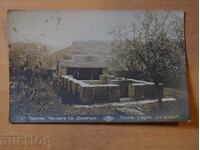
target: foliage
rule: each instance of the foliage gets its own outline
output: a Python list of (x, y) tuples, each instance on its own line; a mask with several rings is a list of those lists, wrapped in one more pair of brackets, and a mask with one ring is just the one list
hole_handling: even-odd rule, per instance
[(145, 75), (150, 81), (154, 82), (158, 94), (158, 98), (161, 102), (160, 88), (159, 83), (162, 82), (168, 82), (173, 80), (173, 78), (180, 76), (182, 72), (185, 76), (185, 61), (183, 27), (183, 22), (181, 17), (177, 16), (173, 16), (173, 14), (167, 13), (161, 13), (147, 12), (142, 15), (138, 21), (137, 19), (137, 24), (133, 23), (131, 26), (131, 30), (126, 28), (119, 25), (113, 27), (110, 33), (112, 34), (115, 40), (113, 42), (113, 52), (114, 56), (112, 61), (113, 63), (112, 67), (116, 70), (125, 71), (128, 73), (133, 73), (131, 72), (137, 71)]
[(53, 71), (48, 68), (50, 68), (48, 56), (48, 52), (45, 47), (40, 45), (32, 44), (19, 43), (19, 44), (10, 45), (10, 88), (11, 92), (10, 96), (11, 102), (10, 100), (11, 108), (12, 112), (16, 113), (16, 112), (24, 114), (29, 113), (39, 113), (58, 112), (62, 111), (63, 106), (61, 101), (58, 95), (54, 91), (55, 86), (56, 84), (52, 77), (53, 77)]

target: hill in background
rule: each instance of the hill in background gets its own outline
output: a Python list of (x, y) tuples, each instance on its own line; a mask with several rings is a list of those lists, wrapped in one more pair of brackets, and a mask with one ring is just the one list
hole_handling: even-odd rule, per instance
[(9, 45), (10, 49), (10, 52), (16, 51), (19, 53), (24, 54), (20, 56), (22, 57), (26, 57), (28, 55), (33, 55), (31, 56), (37, 55), (44, 54), (44, 53), (49, 56), (44, 58), (48, 58), (51, 63), (51, 67), (54, 68), (55, 68), (58, 59), (60, 62), (64, 62), (71, 61), (75, 58), (79, 58), (89, 56), (85, 59), (88, 59), (88, 61), (94, 60), (94, 61), (98, 59), (96, 58), (103, 60), (108, 60), (111, 56), (111, 52), (112, 48), (111, 41), (104, 41), (92, 40), (90, 41), (75, 41), (71, 43), (73, 44), (61, 50), (59, 50), (54, 53), (50, 53), (49, 49), (48, 51), (48, 46), (46, 46), (40, 43), (17, 43), (13, 43)]
[[(111, 43), (110, 41), (98, 41), (92, 40), (90, 41), (76, 41), (72, 42), (72, 45), (56, 52), (52, 54), (51, 53), (50, 60), (51, 58), (54, 62), (55, 65), (57, 60), (58, 60), (61, 62), (66, 62), (71, 60), (75, 58), (79, 58), (88, 56), (91, 59), (87, 61), (94, 60), (97, 58), (100, 59), (109, 59), (111, 56), (111, 52), (112, 48)], [(74, 57), (77, 56), (79, 57)]]

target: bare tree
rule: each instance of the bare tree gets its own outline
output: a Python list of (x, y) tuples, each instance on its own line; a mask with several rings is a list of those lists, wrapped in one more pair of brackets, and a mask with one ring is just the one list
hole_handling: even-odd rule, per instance
[(114, 36), (113, 49), (114, 56), (113, 61), (113, 67), (118, 65), (118, 69), (120, 69), (129, 71), (138, 70), (142, 71), (152, 82), (154, 82), (155, 87), (160, 108), (162, 107), (162, 90), (160, 84), (165, 78), (170, 77), (169, 74), (175, 73), (179, 70), (181, 70), (181, 63), (180, 59), (184, 56), (184, 48), (183, 30), (182, 32), (183, 25), (181, 19), (173, 18), (170, 13), (159, 13), (149, 12), (143, 14), (140, 18), (137, 23), (132, 25), (131, 30), (128, 30), (120, 26), (116, 26), (112, 28), (111, 34)]

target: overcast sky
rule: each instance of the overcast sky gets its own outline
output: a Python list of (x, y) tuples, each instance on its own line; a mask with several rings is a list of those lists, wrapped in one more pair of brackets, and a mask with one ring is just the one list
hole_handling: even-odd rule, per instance
[[(54, 10), (48, 11), (40, 11), (11, 11), (8, 16), (8, 32), (9, 42), (28, 42), (41, 43), (46, 45), (50, 50), (54, 51), (59, 50), (68, 46), (71, 45), (72, 41), (77, 41), (100, 40), (112, 40), (112, 36), (108, 33), (113, 25), (117, 24), (125, 26), (130, 26), (136, 19), (142, 12), (136, 11), (100, 11), (72, 10), (52, 11)], [(175, 13), (180, 15), (180, 12)]]

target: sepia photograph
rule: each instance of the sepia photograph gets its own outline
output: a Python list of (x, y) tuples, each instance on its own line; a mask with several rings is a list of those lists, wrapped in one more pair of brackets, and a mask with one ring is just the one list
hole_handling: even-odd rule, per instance
[(7, 18), (7, 27), (9, 54), (9, 85), (9, 118), (11, 123), (119, 123), (150, 122), (170, 122), (189, 121), (190, 117), (189, 113), (186, 68), (186, 60), (184, 30), (184, 11), (151, 11), (101, 10), (9, 10)]

